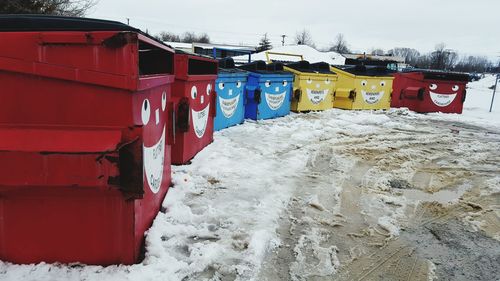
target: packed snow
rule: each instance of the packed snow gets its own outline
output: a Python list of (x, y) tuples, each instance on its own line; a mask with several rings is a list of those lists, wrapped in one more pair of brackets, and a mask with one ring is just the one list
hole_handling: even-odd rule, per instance
[[(307, 225), (307, 220), (315, 220), (328, 225), (342, 224), (341, 214), (336, 222), (331, 219), (341, 208), (333, 204), (340, 196), (344, 182), (349, 178), (349, 171), (356, 161), (343, 155), (327, 161), (330, 166), (332, 160), (337, 170), (329, 172), (325, 178), (321, 159), (315, 159), (311, 165), (308, 159), (322, 156), (320, 142), (331, 140), (333, 145), (344, 143), (369, 143), (372, 134), (395, 128), (402, 131), (411, 131), (420, 129), (410, 121), (429, 122), (435, 120), (460, 122), (484, 128), (500, 128), (500, 97), (496, 100), (493, 113), (488, 112), (494, 80), (492, 75), (470, 84), (463, 114), (418, 114), (402, 109), (387, 111), (347, 111), (336, 109), (306, 114), (292, 114), (283, 118), (256, 122), (248, 121), (244, 124), (215, 133), (214, 142), (195, 157), (190, 165), (173, 167), (173, 186), (168, 193), (161, 209), (146, 237), (146, 258), (141, 263), (130, 266), (119, 265), (106, 267), (75, 264), (67, 265), (59, 264), (16, 265), (0, 261), (0, 280), (260, 280), (259, 275), (269, 253), (285, 245), (278, 229), (282, 219), (295, 219), (284, 212), (294, 202), (305, 205), (304, 210), (313, 214), (300, 222)], [(401, 221), (405, 216), (404, 209), (408, 203), (406, 198), (386, 192), (390, 178), (379, 176), (394, 173), (404, 177), (407, 166), (375, 174), (376, 168), (366, 171), (366, 183), (373, 192), (356, 206), (362, 213), (372, 209), (381, 212), (369, 214), (387, 236), (398, 236), (401, 230)], [(326, 276), (336, 273), (340, 265), (335, 245), (323, 245), (330, 237), (317, 228), (313, 228), (301, 236), (296, 245), (288, 245), (294, 256), (289, 268), (295, 281), (315, 275)], [(339, 57), (332, 53), (319, 54), (306, 46), (286, 46), (272, 51), (300, 53), (309, 61), (326, 61), (329, 57), (332, 64), (339, 64)], [(326, 195), (304, 195), (314, 188), (303, 178), (307, 176), (317, 181), (328, 180), (322, 191), (331, 192)], [(387, 136), (386, 142), (374, 144), (377, 148), (390, 150), (400, 145), (396, 136)], [(488, 194), (498, 191), (498, 177), (489, 181)], [(312, 256), (320, 261), (312, 267), (307, 267), (302, 263)], [(403, 151), (398, 157), (410, 159), (417, 156)], [(313, 217), (328, 212), (325, 218)], [(477, 157), (488, 157), (477, 152)]]
[[(326, 62), (332, 65), (344, 65), (345, 59), (341, 54), (332, 51), (328, 52), (322, 52), (315, 49), (309, 46), (305, 45), (290, 45), (288, 46), (280, 46), (274, 48), (268, 51), (271, 52), (286, 54), (299, 55), (297, 56), (271, 54), (269, 55), (270, 59), (278, 60), (283, 61), (300, 61), (301, 58), (310, 62), (311, 63), (322, 62)], [(261, 52), (250, 55), (252, 61), (260, 60), (267, 61), (266, 51)], [(248, 61), (248, 55), (244, 55), (232, 58), (236, 61), (244, 62)]]

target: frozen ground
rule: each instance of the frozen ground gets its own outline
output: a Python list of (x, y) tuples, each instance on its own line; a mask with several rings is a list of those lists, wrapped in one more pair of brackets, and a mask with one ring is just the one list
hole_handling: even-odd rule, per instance
[(495, 113), (487, 113), (493, 78), (488, 77), (471, 85), (464, 115), (416, 114), (403, 109), (371, 112), (332, 110), (318, 113), (296, 114), (274, 120), (250, 122), (215, 134), (215, 142), (198, 155), (190, 165), (174, 167), (174, 186), (169, 192), (163, 206), (147, 236), (146, 260), (137, 265), (108, 267), (58, 264), (16, 265), (0, 262), (0, 280), (290, 280), (465, 280), (497, 280), (500, 275), (500, 103), (498, 98)]

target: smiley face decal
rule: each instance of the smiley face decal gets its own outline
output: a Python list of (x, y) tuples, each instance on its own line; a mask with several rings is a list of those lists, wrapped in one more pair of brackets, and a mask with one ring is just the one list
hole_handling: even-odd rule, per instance
[(319, 104), (326, 99), (327, 96), (330, 91), (332, 81), (328, 78), (319, 80), (314, 80), (310, 78), (307, 78), (306, 83), (306, 84), (311, 86), (306, 88), (306, 92), (308, 98), (312, 104), (317, 105)]
[(223, 115), (227, 118), (231, 118), (234, 114), (238, 105), (241, 93), (242, 93), (243, 85), (241, 81), (237, 81), (236, 83), (229, 83), (219, 82), (216, 86), (219, 105)]
[(285, 100), (286, 94), (289, 87), (287, 79), (279, 82), (278, 82), (268, 80), (264, 82), (264, 87), (261, 87), (263, 91), (265, 97), (266, 103), (271, 110), (275, 111), (279, 109), (283, 104)]
[(143, 126), (143, 157), (144, 175), (151, 191), (156, 194), (160, 189), (163, 178), (165, 154), (165, 127), (164, 113), (167, 101), (166, 92), (164, 91), (161, 97), (161, 101), (151, 100), (147, 98), (142, 101), (141, 108), (141, 119)]
[[(440, 107), (445, 107), (451, 104), (455, 99), (460, 89), (460, 86), (456, 85), (451, 86), (447, 85), (443, 85), (439, 86), (439, 90), (437, 84), (432, 83), (428, 86), (430, 97), (431, 99), (434, 104)], [(449, 92), (445, 93), (441, 91)], [(451, 89), (451, 94), (450, 92)], [(441, 92), (436, 92), (439, 91)]]
[(207, 127), (208, 119), (210, 111), (210, 97), (212, 90), (212, 84), (207, 84), (202, 90), (198, 90), (197, 86), (192, 86), (191, 91), (191, 119), (195, 134), (198, 138), (202, 138), (204, 135)]
[(362, 80), (360, 83), (361, 89), (361, 93), (365, 102), (368, 104), (375, 104), (379, 102), (381, 100), (385, 93), (385, 88), (387, 84), (388, 83), (384, 80), (378, 81), (380, 80), (371, 80), (373, 81)]

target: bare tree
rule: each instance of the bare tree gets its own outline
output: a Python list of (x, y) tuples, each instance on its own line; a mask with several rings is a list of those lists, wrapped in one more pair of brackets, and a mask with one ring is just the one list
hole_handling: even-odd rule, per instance
[(329, 50), (332, 51), (343, 54), (348, 53), (350, 53), (346, 40), (344, 39), (344, 35), (341, 33), (340, 33), (336, 36), (335, 41)]
[(390, 50), (386, 53), (393, 55), (394, 56), (402, 57), (404, 58), (406, 63), (414, 66), (417, 65), (419, 58), (421, 55), (419, 51), (415, 49), (404, 47), (398, 47)]
[(431, 63), (431, 67), (434, 69), (444, 70), (448, 70), (452, 68), (454, 65), (458, 57), (457, 53), (452, 50), (448, 49), (446, 49), (446, 45), (444, 43), (440, 43), (436, 45), (435, 50), (430, 55)]
[(170, 32), (166, 32), (164, 31), (155, 36), (158, 40), (166, 42), (181, 42), (181, 39), (179, 35)]
[(210, 39), (207, 33), (204, 33), (202, 34), (197, 37), (196, 42), (201, 43), (210, 43)]
[(315, 46), (314, 41), (313, 43), (312, 37), (309, 31), (305, 29), (304, 29), (301, 31), (296, 33), (295, 40), (296, 44), (301, 45), (306, 45), (310, 46), (314, 48)]
[(377, 48), (373, 48), (370, 53), (372, 54), (370, 55), (381, 55), (379, 56), (385, 55), (385, 53), (383, 49)]
[(96, 5), (98, 0), (2, 0), (0, 3), (0, 14), (44, 14), (81, 17), (91, 8)]

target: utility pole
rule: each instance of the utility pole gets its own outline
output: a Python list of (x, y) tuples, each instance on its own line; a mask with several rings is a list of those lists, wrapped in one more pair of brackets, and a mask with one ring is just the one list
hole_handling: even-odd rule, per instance
[(285, 35), (281, 35), (282, 39), (282, 46), (284, 46), (285, 41), (285, 37), (288, 37)]
[(495, 82), (494, 89), (490, 106), (489, 112), (492, 112), (492, 109), (495, 97), (497, 85), (500, 78), (500, 61), (499, 59), (498, 65), (496, 69), (497, 74), (496, 74), (495, 78)]
[(498, 83), (499, 78), (500, 80), (500, 72), (496, 74), (495, 79), (495, 84), (493, 93), (491, 102), (489, 112), (492, 112), (492, 109), (495, 97), (497, 85)]
[(131, 19), (127, 18), (126, 17), (127, 21), (127, 25), (129, 25), (129, 20)]

